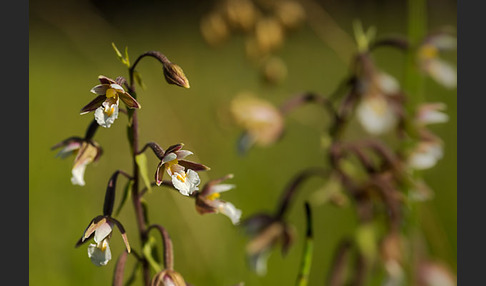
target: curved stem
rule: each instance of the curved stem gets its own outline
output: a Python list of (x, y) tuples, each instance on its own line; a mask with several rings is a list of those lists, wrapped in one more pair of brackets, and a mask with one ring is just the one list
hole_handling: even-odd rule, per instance
[(128, 253), (127, 251), (123, 251), (119, 258), (118, 259), (115, 268), (113, 280), (113, 286), (122, 286), (123, 284), (123, 276), (125, 268), (126, 260)]
[(154, 225), (149, 226), (147, 230), (147, 232), (154, 228), (158, 230), (162, 236), (164, 248), (164, 263), (165, 269), (169, 270), (173, 270), (174, 263), (172, 242), (168, 233), (165, 228), (160, 225), (156, 224), (152, 224)]
[(335, 251), (332, 264), (328, 276), (327, 281), (327, 285), (332, 286), (337, 286), (344, 285), (346, 267), (348, 263), (352, 248), (352, 244), (350, 238), (344, 238), (339, 244)]
[(313, 176), (319, 175), (317, 176), (325, 177), (328, 173), (326, 169), (320, 168), (310, 168), (303, 171), (296, 176), (287, 186), (284, 190), (279, 204), (277, 209), (276, 216), (279, 219), (283, 217), (289, 206), (291, 201), (299, 187), (305, 180)]
[(132, 88), (133, 86), (133, 79), (135, 68), (142, 58), (147, 57), (152, 57), (156, 59), (161, 63), (164, 65), (165, 64), (170, 63), (170, 62), (166, 56), (161, 53), (157, 51), (149, 51), (144, 53), (137, 58), (133, 64), (129, 69), (129, 83), (130, 81)]
[(88, 127), (85, 134), (84, 139), (87, 141), (91, 140), (93, 137), (99, 126), (99, 125), (95, 119), (94, 118)]
[(336, 117), (337, 113), (331, 101), (325, 97), (316, 93), (310, 92), (305, 92), (294, 96), (281, 105), (280, 109), (284, 116), (289, 113), (289, 112), (302, 105), (306, 103), (317, 103), (322, 105), (330, 112), (331, 116)]
[(133, 178), (125, 172), (120, 170), (116, 170), (113, 174), (109, 180), (107, 188), (105, 195), (103, 210), (103, 215), (111, 216), (111, 215), (113, 211), (115, 199), (116, 183), (118, 175), (121, 174), (128, 178), (129, 180)]
[(151, 148), (154, 153), (158, 158), (158, 159), (162, 159), (163, 155), (164, 157), (165, 152), (162, 147), (161, 147), (155, 142), (149, 142), (145, 144), (145, 145), (137, 154), (137, 155), (143, 153), (149, 147)]

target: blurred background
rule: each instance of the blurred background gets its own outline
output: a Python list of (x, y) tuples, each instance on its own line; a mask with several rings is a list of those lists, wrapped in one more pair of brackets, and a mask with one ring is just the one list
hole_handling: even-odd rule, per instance
[[(218, 6), (218, 1), (118, 1), (30, 0), (29, 5), (29, 155), (29, 278), (32, 285), (110, 285), (116, 260), (125, 247), (116, 229), (111, 240), (113, 259), (108, 265), (100, 268), (93, 265), (87, 255), (87, 245), (73, 248), (91, 219), (102, 213), (106, 185), (111, 174), (118, 169), (132, 171), (125, 128), (126, 120), (122, 113), (110, 129), (100, 128), (94, 138), (105, 150), (98, 163), (89, 165), (85, 174), (86, 187), (73, 186), (70, 181), (73, 158), (61, 159), (49, 148), (70, 136), (83, 136), (94, 114), (79, 115), (79, 110), (94, 98), (89, 90), (98, 83), (97, 77), (101, 74), (113, 78), (127, 75), (126, 67), (117, 59), (112, 42), (122, 51), (127, 47), (131, 62), (144, 51), (157, 50), (182, 67), (192, 87), (188, 90), (165, 83), (160, 63), (150, 59), (144, 60), (137, 66), (147, 89), (138, 88), (140, 135), (140, 142), (156, 141), (163, 147), (183, 142), (186, 149), (194, 152), (190, 159), (211, 167), (210, 171), (200, 174), (202, 183), (231, 173), (236, 176), (227, 183), (237, 184), (236, 189), (221, 196), (243, 211), (243, 218), (260, 211), (274, 211), (281, 192), (292, 177), (299, 171), (310, 166), (325, 166), (325, 151), (321, 147), (321, 133), (330, 120), (318, 106), (305, 106), (291, 113), (286, 119), (286, 132), (283, 140), (268, 148), (253, 148), (244, 156), (238, 155), (236, 145), (241, 129), (233, 123), (228, 110), (231, 100), (240, 92), (247, 91), (278, 105), (294, 94), (304, 91), (330, 94), (347, 74), (350, 52), (354, 51), (352, 21), (359, 19), (364, 27), (375, 26), (378, 35), (407, 34), (406, 1), (315, 1), (314, 19), (287, 33), (282, 44), (273, 54), (285, 63), (286, 76), (276, 84), (271, 86), (262, 79), (261, 66), (249, 58), (245, 35), (237, 32), (217, 45), (208, 44), (201, 31), (201, 20)], [(246, 235), (225, 216), (213, 214), (201, 216), (195, 210), (194, 201), (161, 187), (146, 196), (150, 221), (165, 226), (173, 239), (176, 270), (192, 285), (234, 285), (242, 281), (249, 285), (292, 285), (296, 279), (301, 258), (305, 228), (303, 203), (325, 183), (319, 179), (311, 179), (303, 186), (287, 218), (296, 228), (297, 237), (286, 258), (276, 248), (268, 259), (268, 275), (261, 277), (250, 271), (245, 259)], [(446, 263), (453, 272), (457, 272), (457, 152), (457, 90), (444, 88), (428, 78), (425, 82), (426, 100), (446, 102), (450, 122), (430, 127), (445, 143), (445, 155), (436, 167), (424, 172), (427, 183), (435, 192), (435, 198), (420, 205), (420, 222), (428, 242), (430, 256)], [(341, 238), (354, 232), (357, 217), (351, 207), (341, 208), (316, 201), (311, 205), (314, 216), (315, 246), (309, 285), (324, 285), (334, 249)], [(431, 30), (444, 26), (457, 27), (457, 5), (456, 1), (428, 1), (428, 26)], [(401, 80), (404, 68), (404, 55), (394, 50), (379, 50), (375, 55), (376, 62), (384, 70)], [(127, 204), (117, 218), (124, 224), (132, 247), (140, 249), (132, 205)], [(150, 177), (159, 161), (147, 152)], [(444, 57), (455, 64), (457, 60), (452, 52)], [(129, 258), (127, 272), (131, 271), (133, 259)], [(125, 182), (119, 177), (119, 194)], [(134, 285), (142, 285), (140, 278)]]

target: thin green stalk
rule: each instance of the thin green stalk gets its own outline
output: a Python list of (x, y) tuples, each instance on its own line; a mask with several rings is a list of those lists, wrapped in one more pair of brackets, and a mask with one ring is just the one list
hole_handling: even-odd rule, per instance
[[(404, 84), (404, 89), (407, 94), (406, 110), (407, 114), (407, 119), (405, 123), (406, 130), (409, 133), (410, 139), (414, 140), (418, 139), (418, 132), (412, 121), (416, 110), (419, 104), (425, 102), (424, 85), (424, 76), (419, 72), (417, 64), (417, 52), (420, 44), (427, 32), (427, 4), (426, 0), (408, 0), (407, 4), (408, 12), (408, 32), (407, 30), (410, 46), (406, 59), (405, 75)], [(412, 201), (410, 201), (407, 217), (409, 222), (405, 230), (411, 238), (418, 230), (419, 221), (418, 212), (418, 206)], [(417, 251), (412, 243), (410, 247), (411, 256), (409, 259), (410, 262), (407, 267), (408, 281), (415, 281), (414, 270), (415, 255)]]
[(304, 286), (308, 285), (308, 279), (311, 268), (313, 253), (313, 240), (312, 221), (312, 217), (310, 207), (308, 202), (306, 202), (305, 205), (307, 225), (306, 238), (304, 249), (302, 257), (301, 265), (296, 284), (298, 286)]
[(411, 49), (410, 47), (407, 54), (405, 70), (404, 89), (408, 96), (406, 105), (408, 115), (413, 115), (416, 109), (417, 105), (424, 101), (424, 77), (418, 72), (417, 65), (417, 49), (421, 41), (424, 39), (427, 29), (426, 0), (409, 0), (407, 3), (408, 15), (407, 32)]

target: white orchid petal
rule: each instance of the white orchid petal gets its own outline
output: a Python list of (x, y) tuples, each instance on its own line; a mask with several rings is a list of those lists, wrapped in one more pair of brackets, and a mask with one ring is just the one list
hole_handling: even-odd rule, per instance
[(249, 257), (250, 263), (251, 268), (260, 276), (264, 276), (266, 274), (267, 270), (267, 260), (271, 253), (271, 252), (267, 250), (256, 254)]
[(166, 277), (165, 275), (162, 281), (163, 283), (163, 286), (177, 286), (171, 278), (171, 277), (167, 275)]
[(113, 224), (107, 221), (108, 222), (106, 222), (98, 227), (95, 231), (94, 240), (97, 243), (99, 243), (109, 236), (113, 229)]
[(443, 157), (443, 153), (442, 146), (438, 144), (427, 144), (418, 147), (416, 151), (412, 153), (408, 160), (409, 166), (415, 169), (420, 170), (428, 169), (436, 165), (437, 161)]
[(56, 157), (59, 157), (63, 159), (69, 156), (69, 155), (73, 154), (73, 151), (79, 149), (81, 145), (81, 143), (79, 142), (72, 142), (60, 150), (56, 155)]
[(103, 241), (101, 245), (105, 249), (101, 249), (97, 244), (90, 244), (88, 247), (88, 255), (94, 265), (98, 266), (102, 266), (107, 264), (111, 259), (112, 258), (110, 248), (108, 243), (105, 239), (105, 241)]
[(232, 184), (218, 184), (211, 186), (211, 187), (209, 192), (208, 195), (215, 193), (219, 193), (223, 192), (228, 191), (236, 187), (236, 185)]
[(198, 185), (200, 184), (200, 180), (198, 174), (194, 171), (189, 169), (187, 173), (181, 172), (183, 173), (175, 173), (171, 176), (172, 178), (172, 182), (175, 188), (183, 195), (187, 196), (191, 195), (194, 191), (199, 190)]
[(449, 116), (446, 114), (442, 112), (436, 111), (431, 111), (426, 113), (425, 113), (423, 119), (422, 117), (422, 122), (425, 124), (446, 123), (449, 119)]
[(118, 106), (117, 104), (113, 104), (108, 108), (114, 108), (113, 112), (110, 116), (105, 113), (105, 109), (108, 103), (104, 102), (102, 106), (98, 107), (95, 111), (94, 116), (98, 124), (103, 127), (108, 128), (113, 124), (116, 119), (117, 119), (119, 111)]
[(91, 92), (98, 95), (104, 95), (106, 94), (106, 90), (110, 87), (109, 86), (108, 84), (101, 84), (92, 88), (90, 91)]
[(87, 165), (87, 161), (85, 164), (79, 164), (77, 167), (72, 169), (72, 176), (71, 181), (73, 185), (78, 185), (83, 186), (85, 185), (84, 176), (85, 170)]
[(431, 77), (440, 84), (447, 88), (451, 89), (457, 87), (457, 74), (456, 70), (453, 66), (446, 62), (439, 59), (435, 59), (428, 62), (426, 66), (426, 70)]
[(380, 87), (384, 94), (391, 95), (398, 93), (400, 90), (400, 86), (398, 81), (392, 76), (386, 73), (383, 72), (378, 75), (378, 83)]
[(162, 160), (162, 164), (165, 164), (166, 163), (174, 160), (177, 159), (177, 155), (174, 153), (170, 153), (166, 155), (165, 155), (163, 159)]
[(121, 86), (118, 84), (110, 84), (109, 87), (116, 90), (118, 92), (125, 92), (125, 91), (122, 86)]
[(193, 154), (193, 152), (186, 150), (180, 150), (175, 152), (177, 155), (177, 159), (182, 159), (188, 156)]
[(236, 208), (232, 203), (228, 202), (225, 202), (220, 205), (219, 210), (222, 214), (226, 215), (227, 217), (231, 219), (232, 223), (235, 225), (239, 223), (242, 213), (242, 211)]
[(200, 179), (198, 173), (190, 169), (187, 172), (187, 177), (190, 182), (195, 186), (198, 186), (200, 183)]
[(382, 134), (388, 131), (394, 127), (397, 121), (397, 117), (384, 97), (378, 97), (374, 96), (369, 98), (364, 98), (360, 104), (357, 108), (357, 113), (358, 119), (362, 126), (368, 133), (377, 135)]

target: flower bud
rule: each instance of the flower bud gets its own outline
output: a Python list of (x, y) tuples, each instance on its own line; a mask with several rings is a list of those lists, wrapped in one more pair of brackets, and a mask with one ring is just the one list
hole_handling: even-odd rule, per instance
[(160, 272), (154, 276), (151, 282), (151, 286), (186, 286), (186, 284), (182, 276), (182, 275), (175, 271), (166, 269), (161, 272)]
[(170, 62), (166, 62), (168, 63), (164, 63), (164, 75), (166, 80), (169, 84), (173, 84), (177, 85), (181, 87), (188, 88), (190, 87), (189, 82), (184, 73), (181, 67), (177, 65)]

